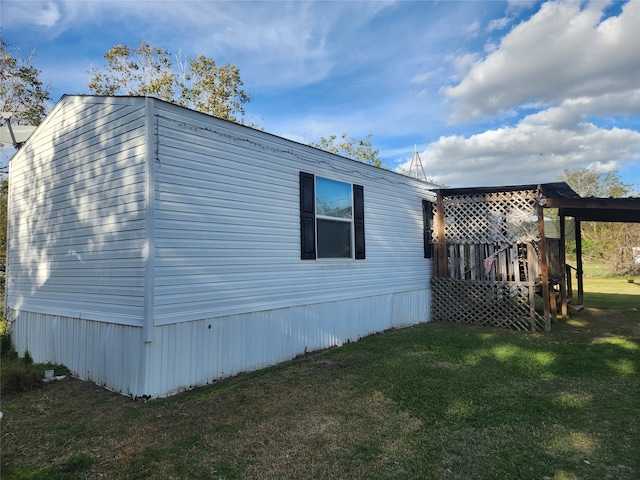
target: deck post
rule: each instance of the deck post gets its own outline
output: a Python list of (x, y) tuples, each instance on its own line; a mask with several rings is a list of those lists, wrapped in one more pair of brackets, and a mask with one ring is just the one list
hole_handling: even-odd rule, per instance
[(442, 194), (438, 189), (437, 194), (437, 206), (436, 210), (437, 228), (437, 268), (436, 277), (446, 277), (447, 267), (446, 254), (447, 256), (447, 250), (445, 242), (445, 233), (444, 208), (443, 203)]
[(564, 210), (560, 207), (559, 211), (560, 225), (560, 242), (559, 261), (561, 273), (560, 293), (561, 295), (561, 305), (562, 319), (567, 321), (568, 317), (567, 281), (566, 254), (566, 234)]
[[(551, 329), (550, 298), (548, 271), (544, 226), (544, 211), (542, 205), (538, 205), (537, 210), (539, 232), (540, 236), (539, 245), (541, 282), (544, 311), (545, 331), (550, 333)], [(538, 191), (541, 195), (541, 188), (539, 187)]]
[(579, 219), (575, 218), (576, 250), (577, 263), (576, 267), (577, 269), (576, 273), (578, 296), (578, 305), (584, 305), (583, 275), (582, 249), (581, 232), (581, 223)]

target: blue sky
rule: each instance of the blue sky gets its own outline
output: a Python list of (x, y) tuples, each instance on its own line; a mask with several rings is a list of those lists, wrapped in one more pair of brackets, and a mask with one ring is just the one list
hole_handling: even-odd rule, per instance
[(220, 64), (231, 63), (239, 67), (246, 91), (253, 97), (246, 107), (246, 117), (269, 132), (304, 143), (345, 132), (358, 139), (369, 135), (387, 167), (408, 167), (416, 145), (427, 176), (450, 187), (552, 182), (565, 170), (588, 167), (601, 171), (617, 170), (626, 182), (640, 184), (640, 1), (387, 1), (123, 1), (0, 1), (1, 36), (25, 53), (35, 49), (32, 63), (42, 71), (41, 78), (50, 85), (54, 102), (64, 94), (87, 93), (88, 69), (105, 65), (101, 55), (118, 43), (134, 46), (141, 40), (186, 56), (206, 55)]

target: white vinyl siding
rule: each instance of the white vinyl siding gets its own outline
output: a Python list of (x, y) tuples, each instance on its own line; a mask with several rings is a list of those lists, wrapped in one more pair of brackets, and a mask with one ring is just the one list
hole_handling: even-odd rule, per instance
[(145, 239), (145, 205), (144, 158), (145, 146), (144, 109), (136, 104), (100, 102), (95, 104), (63, 100), (48, 120), (10, 162), (10, 204), (7, 303), (10, 308), (41, 313), (135, 325), (141, 324), (143, 311), (144, 261), (142, 255)]
[[(430, 263), (423, 259), (421, 199), (429, 194), (424, 184), (389, 172), (362, 165), (344, 165), (344, 159), (266, 134), (168, 105), (162, 104), (158, 111), (158, 154), (156, 163), (155, 224), (155, 313), (156, 325), (258, 311), (428, 288)], [(316, 175), (364, 186), (367, 261), (334, 263), (300, 261), (300, 222), (299, 173), (302, 168)]]

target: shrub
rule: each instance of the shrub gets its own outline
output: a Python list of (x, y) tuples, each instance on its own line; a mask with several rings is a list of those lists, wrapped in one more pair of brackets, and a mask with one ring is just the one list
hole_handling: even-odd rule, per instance
[(26, 351), (25, 351), (22, 361), (25, 365), (30, 366), (28, 365), (33, 365), (34, 362), (28, 350)]
[(0, 316), (0, 356), (3, 358), (17, 358), (17, 354), (13, 346), (10, 332), (8, 328), (7, 322), (4, 316)]
[(41, 372), (33, 366), (26, 366), (23, 362), (6, 362), (10, 365), (3, 365), (2, 371), (1, 386), (2, 394), (8, 394), (19, 393), (29, 391), (43, 386), (43, 381)]

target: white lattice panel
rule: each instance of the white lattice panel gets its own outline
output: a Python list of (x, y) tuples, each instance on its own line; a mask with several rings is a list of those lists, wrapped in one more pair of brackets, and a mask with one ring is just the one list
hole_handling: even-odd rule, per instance
[(442, 196), (445, 242), (451, 244), (478, 244), (501, 243), (512, 244), (539, 241), (540, 234), (537, 222), (537, 192), (533, 190), (450, 196)]
[(432, 320), (437, 321), (455, 322), (485, 326), (504, 327), (522, 331), (530, 331), (543, 330), (545, 326), (543, 317), (535, 309), (533, 291), (534, 286), (508, 282), (475, 281), (461, 280), (446, 278), (432, 278)]

